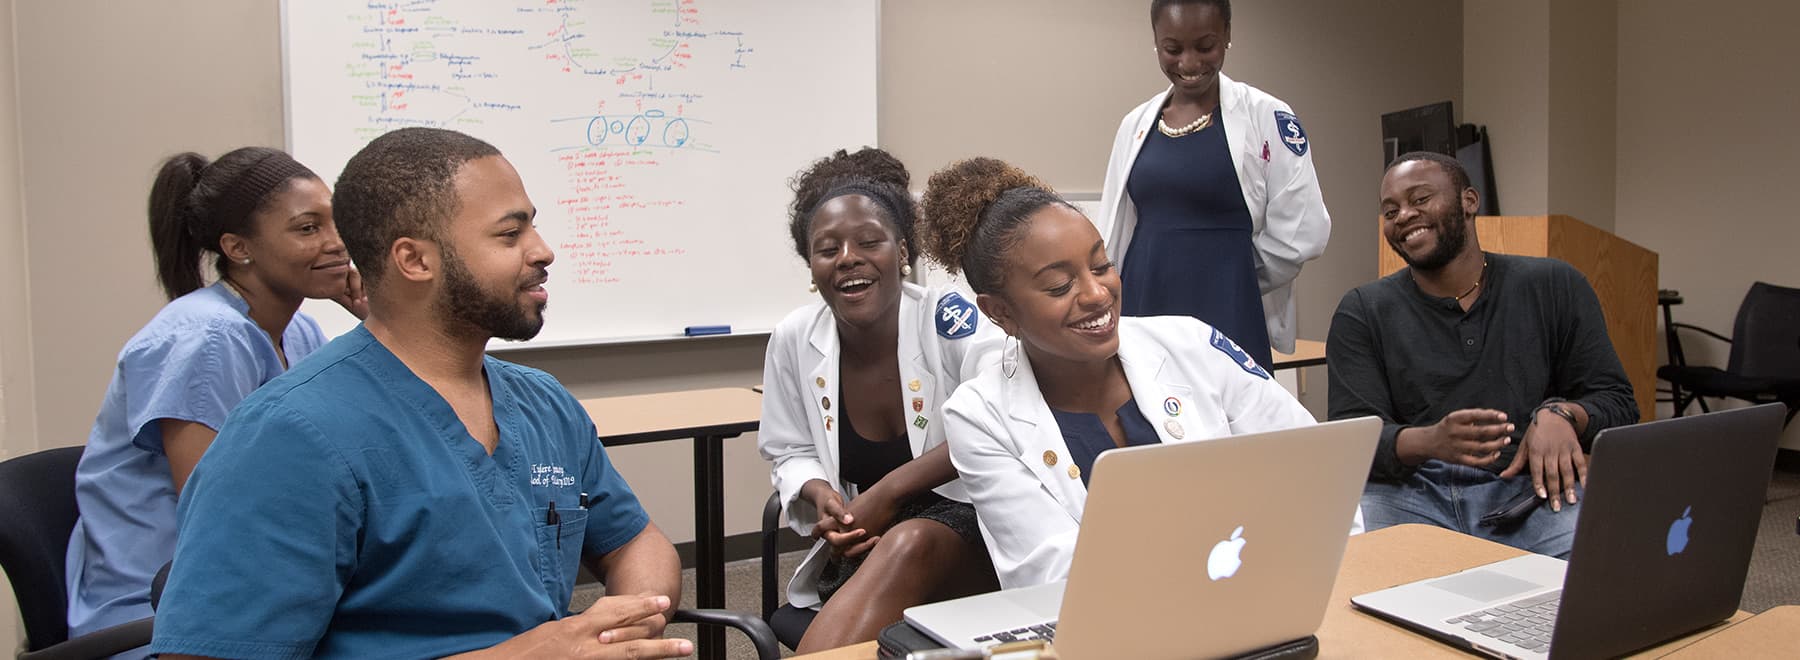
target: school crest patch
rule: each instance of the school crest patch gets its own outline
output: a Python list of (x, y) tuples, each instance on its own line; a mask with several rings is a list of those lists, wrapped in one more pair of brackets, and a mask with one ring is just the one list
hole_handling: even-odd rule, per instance
[(979, 313), (976, 306), (965, 299), (957, 292), (949, 292), (938, 301), (935, 316), (935, 326), (938, 334), (947, 339), (960, 339), (975, 334), (979, 321)]
[(1270, 374), (1242, 349), (1220, 331), (1214, 328), (1210, 340), (1211, 345), (1228, 356), (1246, 372), (1264, 379), (1270, 379)]
[(1289, 112), (1279, 110), (1274, 112), (1276, 122), (1282, 143), (1293, 153), (1297, 156), (1305, 156), (1309, 148), (1309, 143), (1303, 128), (1295, 115)]

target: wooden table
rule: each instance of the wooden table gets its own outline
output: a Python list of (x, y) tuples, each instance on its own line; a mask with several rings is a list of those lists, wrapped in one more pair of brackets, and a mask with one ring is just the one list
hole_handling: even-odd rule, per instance
[(1277, 351), (1272, 352), (1273, 366), (1274, 370), (1288, 369), (1322, 365), (1326, 364), (1326, 346), (1325, 342), (1304, 339), (1295, 341), (1295, 351), (1291, 353), (1284, 353)]
[[(1353, 608), (1350, 597), (1414, 581), (1443, 575), (1523, 554), (1514, 548), (1435, 527), (1419, 525), (1403, 525), (1351, 537), (1323, 622), (1316, 633), (1320, 644), (1319, 658), (1426, 657), (1467, 658), (1470, 654)], [(810, 660), (869, 660), (876, 657), (877, 645), (871, 642), (800, 657)], [(1661, 657), (1730, 627), (1716, 626), (1653, 648), (1632, 657)], [(1740, 611), (1726, 623), (1733, 624), (1750, 618), (1748, 613)], [(1777, 628), (1793, 619), (1772, 619), (1768, 628)], [(1745, 631), (1753, 640), (1760, 638), (1760, 628)]]
[[(761, 411), (761, 395), (747, 388), (719, 388), (641, 395), (588, 399), (581, 402), (596, 426), (601, 443), (609, 447), (690, 438), (694, 440), (695, 535), (696, 609), (725, 607), (724, 550), (723, 440), (758, 430)], [(698, 626), (699, 657), (709, 660), (724, 659), (724, 630), (717, 626)]]

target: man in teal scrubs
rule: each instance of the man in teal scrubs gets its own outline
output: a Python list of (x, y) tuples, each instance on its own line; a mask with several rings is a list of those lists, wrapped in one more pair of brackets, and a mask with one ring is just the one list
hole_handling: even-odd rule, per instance
[[(480, 655), (661, 658), (691, 654), (691, 642), (660, 639), (681, 588), (677, 555), (609, 461), (582, 406), (548, 374), (484, 356), (489, 338), (528, 340), (542, 325), (551, 250), (533, 227), (534, 209), (513, 166), (491, 145), (457, 132), (409, 127), (377, 138), (347, 163), (333, 199), (338, 227), (367, 288), (371, 310), (366, 322), (257, 391), (234, 410), (189, 481), (178, 510), (180, 532), (171, 573), (159, 610), (152, 650), (166, 657), (285, 658), (311, 657), (439, 657), (472, 652)], [(567, 611), (578, 566), (584, 560), (612, 594), (577, 616)]]

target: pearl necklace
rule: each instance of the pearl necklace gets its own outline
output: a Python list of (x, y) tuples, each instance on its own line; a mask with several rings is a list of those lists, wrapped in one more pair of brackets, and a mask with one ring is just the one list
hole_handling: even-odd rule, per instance
[(1211, 125), (1213, 113), (1208, 112), (1187, 125), (1179, 128), (1172, 128), (1159, 116), (1157, 123), (1158, 130), (1170, 138), (1179, 138), (1203, 130)]

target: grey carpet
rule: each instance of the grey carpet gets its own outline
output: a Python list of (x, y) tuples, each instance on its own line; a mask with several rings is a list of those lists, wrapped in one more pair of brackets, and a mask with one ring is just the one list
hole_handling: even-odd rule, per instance
[[(1776, 472), (1772, 481), (1748, 575), (1748, 582), (1741, 603), (1742, 609), (1755, 613), (1782, 605), (1800, 605), (1800, 536), (1796, 532), (1796, 522), (1800, 517), (1800, 474)], [(728, 563), (726, 570), (727, 608), (748, 613), (760, 613), (760, 560), (753, 559)], [(728, 656), (733, 660), (755, 660), (753, 649), (741, 634), (727, 632)], [(602, 594), (598, 585), (582, 585), (576, 591), (573, 610), (584, 609)], [(783, 554), (780, 573), (784, 580), (795, 571), (803, 552)], [(684, 571), (684, 603), (693, 603), (693, 570)], [(693, 625), (675, 625), (668, 628), (671, 635), (694, 639)]]

